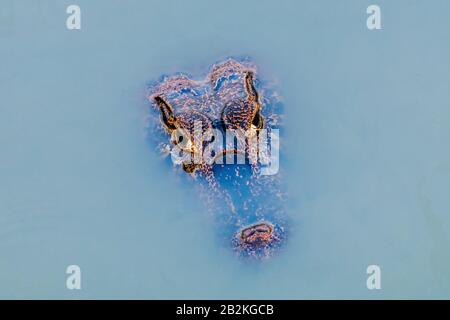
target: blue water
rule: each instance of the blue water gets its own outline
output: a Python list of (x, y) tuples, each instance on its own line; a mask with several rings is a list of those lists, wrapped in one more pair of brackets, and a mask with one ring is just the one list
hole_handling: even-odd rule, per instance
[[(450, 126), (449, 1), (376, 1), (382, 12), (382, 30), (370, 31), (366, 28), (366, 9), (373, 1), (198, 1), (76, 1), (82, 12), (82, 30), (70, 31), (65, 28), (66, 8), (73, 1), (3, 1), (0, 13), (0, 298), (450, 298), (450, 218), (448, 199), (450, 184)], [(287, 248), (271, 259), (259, 264), (246, 264), (214, 241), (216, 231), (198, 198), (182, 178), (162, 164), (159, 153), (149, 147), (145, 137), (145, 86), (162, 75), (179, 71), (202, 75), (210, 64), (223, 57), (248, 54), (259, 64), (261, 77), (273, 81), (283, 99), (286, 116), (285, 133), (288, 210), (292, 223)], [(74, 263), (82, 269), (82, 290), (67, 290), (65, 268)], [(382, 290), (366, 289), (366, 268), (373, 263), (382, 269)]]

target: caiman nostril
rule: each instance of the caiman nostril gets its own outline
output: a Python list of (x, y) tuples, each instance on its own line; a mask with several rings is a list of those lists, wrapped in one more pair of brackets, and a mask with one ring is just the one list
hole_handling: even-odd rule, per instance
[(260, 245), (264, 245), (270, 242), (273, 232), (273, 226), (268, 223), (259, 223), (245, 228), (240, 231), (240, 240), (244, 243), (257, 246)]

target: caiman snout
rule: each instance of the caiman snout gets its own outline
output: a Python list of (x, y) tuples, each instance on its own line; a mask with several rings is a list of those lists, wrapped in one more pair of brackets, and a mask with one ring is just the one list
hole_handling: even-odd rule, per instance
[(240, 231), (240, 239), (243, 243), (255, 246), (263, 246), (269, 243), (271, 240), (273, 232), (273, 226), (268, 223), (264, 222), (262, 223), (258, 223), (245, 228)]

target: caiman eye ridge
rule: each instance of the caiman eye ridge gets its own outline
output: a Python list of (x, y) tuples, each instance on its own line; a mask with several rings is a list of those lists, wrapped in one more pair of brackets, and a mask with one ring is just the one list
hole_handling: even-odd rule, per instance
[[(272, 127), (281, 116), (275, 112), (275, 105), (279, 106), (278, 95), (269, 89), (261, 87), (261, 82), (257, 78), (256, 67), (252, 62), (227, 59), (211, 66), (210, 70), (203, 80), (193, 80), (190, 76), (183, 74), (166, 76), (149, 88), (148, 98), (159, 119), (153, 122), (154, 126), (161, 128), (161, 136), (154, 134), (155, 141), (166, 154), (169, 150), (174, 164), (190, 176), (195, 177), (195, 182), (202, 190), (197, 192), (211, 213), (220, 215), (219, 221), (224, 221), (220, 228), (226, 235), (234, 248), (240, 255), (261, 258), (270, 256), (285, 238), (285, 222), (279, 175), (261, 176), (261, 164), (272, 159), (261, 143), (265, 138), (269, 142), (273, 140), (272, 135), (276, 130)], [(237, 162), (228, 167), (225, 160), (237, 158)], [(233, 141), (225, 141), (231, 131)], [(209, 156), (209, 161), (205, 160), (205, 154)]]

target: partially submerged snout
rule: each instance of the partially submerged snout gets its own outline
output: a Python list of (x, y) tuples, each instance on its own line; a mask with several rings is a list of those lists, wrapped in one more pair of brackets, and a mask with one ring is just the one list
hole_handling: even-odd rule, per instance
[(240, 240), (244, 243), (249, 245), (258, 246), (263, 246), (269, 243), (272, 237), (273, 233), (273, 227), (271, 224), (263, 222), (265, 223), (259, 223), (245, 228), (240, 231)]
[(239, 230), (234, 237), (234, 247), (240, 255), (257, 258), (259, 259), (271, 256), (276, 248), (277, 248), (282, 244), (284, 236), (284, 229), (277, 224), (273, 224), (269, 222), (263, 221), (245, 227)]

